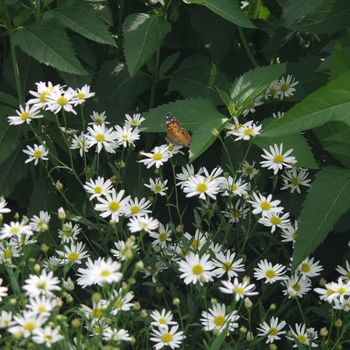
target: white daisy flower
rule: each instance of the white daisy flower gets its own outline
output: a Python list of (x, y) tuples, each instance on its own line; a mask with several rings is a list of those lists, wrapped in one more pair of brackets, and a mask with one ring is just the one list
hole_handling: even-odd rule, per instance
[(286, 271), (286, 267), (281, 264), (277, 264), (273, 266), (271, 262), (269, 262), (265, 259), (260, 261), (257, 268), (254, 268), (254, 276), (257, 280), (264, 279), (265, 279), (265, 283), (271, 283), (271, 284), (279, 280), (285, 280), (286, 278), (284, 275)]
[(272, 317), (269, 324), (267, 322), (263, 322), (257, 330), (259, 330), (258, 336), (267, 337), (266, 344), (271, 343), (275, 341), (276, 340), (281, 340), (280, 335), (284, 334), (287, 332), (281, 330), (286, 326), (286, 322), (284, 321), (279, 322), (278, 318)]
[(8, 121), (10, 125), (19, 125), (25, 123), (29, 124), (32, 120), (33, 119), (37, 119), (42, 118), (45, 116), (43, 115), (39, 115), (40, 110), (34, 105), (30, 106), (27, 102), (24, 108), (20, 105), (18, 110), (16, 110), (17, 116), (8, 116)]

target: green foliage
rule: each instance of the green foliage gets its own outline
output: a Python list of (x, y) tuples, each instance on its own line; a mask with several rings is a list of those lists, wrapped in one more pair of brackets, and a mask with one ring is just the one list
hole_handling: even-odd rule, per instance
[[(329, 327), (329, 337), (316, 340), (323, 349), (334, 349), (342, 345), (343, 339), (349, 339), (349, 318), (331, 303), (319, 304), (310, 293), (299, 299), (290, 298), (283, 285), (259, 283), (254, 273), (260, 260), (287, 266), (298, 272), (306, 257), (315, 257), (325, 264), (322, 277), (335, 281), (334, 268), (350, 258), (337, 253), (346, 251), (349, 231), (350, 193), (350, 45), (349, 24), (350, 4), (348, 0), (251, 0), (244, 4), (235, 0), (165, 0), (157, 1), (119, 0), (52, 0), (22, 1), (0, 1), (0, 197), (4, 196), (12, 213), (3, 212), (0, 217), (6, 224), (35, 216), (44, 210), (52, 216), (48, 231), (35, 232), (35, 245), (25, 243), (22, 254), (9, 262), (4, 258), (8, 240), (1, 238), (0, 253), (0, 271), (12, 295), (0, 305), (0, 309), (21, 314), (28, 299), (21, 289), (29, 275), (40, 274), (35, 268), (67, 248), (67, 242), (60, 242), (59, 231), (78, 223), (82, 229), (80, 238), (93, 260), (111, 255), (115, 242), (130, 238), (129, 217), (121, 216), (118, 222), (111, 222), (95, 208), (96, 198), (90, 200), (84, 184), (100, 176), (111, 180), (113, 188), (119, 193), (153, 201), (149, 215), (170, 226), (173, 244), (184, 249), (175, 256), (162, 255), (162, 247), (152, 245), (154, 239), (144, 231), (135, 233), (137, 250), (126, 247), (132, 258), (122, 262), (123, 281), (113, 285), (91, 286), (74, 291), (62, 290), (60, 297), (73, 297), (72, 305), (65, 301), (61, 315), (55, 315), (52, 322), (59, 322), (66, 337), (58, 346), (70, 347), (70, 338), (77, 336), (87, 349), (103, 348), (108, 343), (99, 336), (90, 337), (94, 325), (80, 309), (83, 303), (91, 303), (91, 297), (97, 290), (103, 300), (120, 288), (133, 291), (146, 315), (137, 310), (111, 316), (111, 322), (121, 328), (119, 320), (134, 333), (136, 349), (150, 348), (150, 314), (153, 310), (176, 309), (175, 315), (187, 337), (184, 348), (217, 349), (264, 349), (266, 339), (257, 335), (259, 326), (273, 316), (286, 320), (289, 326), (305, 322), (309, 328), (333, 324), (338, 317), (345, 320), (340, 333)], [(221, 294), (219, 277), (202, 287), (199, 283), (189, 286), (179, 276), (179, 262), (190, 252), (204, 256), (208, 251), (215, 262), (216, 253), (211, 244), (222, 244), (222, 251), (234, 251), (237, 259), (243, 259), (246, 269), (237, 273), (239, 281), (247, 274), (256, 285), (260, 295), (251, 310), (246, 309), (242, 300), (234, 301), (234, 296)], [(113, 152), (89, 150), (71, 149), (72, 143), (81, 133), (91, 136), (91, 117), (105, 112), (106, 128), (122, 127), (126, 116), (140, 113), (146, 120), (139, 126), (140, 138), (133, 143), (120, 144)], [(172, 113), (184, 129), (191, 133), (191, 144), (155, 168), (142, 163), (155, 147), (166, 143), (167, 130), (166, 115)], [(273, 228), (264, 222), (260, 213), (253, 214), (252, 193), (279, 200), (284, 213), (289, 213), (289, 233), (298, 225), (292, 244), (281, 240), (282, 224)], [(200, 321), (201, 313), (217, 303), (225, 304), (228, 311), (240, 312), (239, 326), (247, 327), (254, 337), (250, 342), (244, 329), (218, 333), (205, 331)], [(178, 185), (180, 169), (188, 165), (187, 181), (202, 170), (213, 182), (219, 175), (232, 183), (229, 195), (222, 190), (204, 201)], [(38, 91), (39, 81), (48, 88), (61, 85), (69, 95), (71, 87), (77, 96), (87, 84), (95, 96), (66, 105), (63, 96), (56, 111)], [(283, 144), (283, 153), (293, 150), (289, 156), (296, 158), (296, 166), (282, 164), (277, 156), (270, 161), (281, 169), (268, 169), (261, 164), (261, 156)], [(48, 150), (48, 159), (34, 166), (23, 151), (38, 144)], [(61, 280), (76, 276), (79, 265), (66, 263), (53, 268)], [(168, 268), (167, 273), (141, 276), (134, 264), (140, 259), (150, 271), (156, 271), (160, 261)], [(6, 335), (5, 330), (0, 345), (26, 349), (28, 338), (19, 340)], [(156, 179), (167, 182), (166, 197), (153, 193), (145, 185)], [(40, 97), (32, 103), (44, 117), (28, 119), (19, 106), (29, 109), (28, 100)], [(185, 234), (196, 232), (209, 233), (200, 249), (195, 238), (187, 239)], [(280, 348), (307, 348), (305, 343), (283, 339)], [(64, 318), (70, 322), (78, 317), (85, 323), (83, 328), (70, 330)], [(232, 194), (241, 182), (248, 186), (244, 194)], [(124, 343), (109, 341), (108, 346), (128, 348)], [(299, 178), (287, 178), (293, 174), (306, 174), (303, 184)], [(58, 218), (57, 210), (62, 207), (66, 212), (65, 219)], [(257, 174), (244, 173), (248, 162)], [(19, 114), (23, 118), (13, 125), (8, 123)], [(266, 309), (272, 303), (278, 305), (276, 310)], [(172, 303), (175, 297), (181, 302), (175, 307)]]

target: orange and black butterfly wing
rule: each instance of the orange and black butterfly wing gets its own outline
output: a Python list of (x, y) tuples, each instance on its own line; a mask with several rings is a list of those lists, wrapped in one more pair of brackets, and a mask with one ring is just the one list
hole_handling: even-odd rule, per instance
[(187, 130), (181, 127), (180, 123), (176, 120), (174, 116), (169, 112), (166, 117), (167, 133), (166, 140), (171, 144), (185, 147), (189, 147), (191, 142), (191, 137)]

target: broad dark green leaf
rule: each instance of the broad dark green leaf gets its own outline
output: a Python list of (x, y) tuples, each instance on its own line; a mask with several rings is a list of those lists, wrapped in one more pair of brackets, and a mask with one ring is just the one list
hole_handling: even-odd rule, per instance
[(230, 95), (237, 109), (238, 108), (243, 107), (248, 103), (253, 101), (269, 86), (271, 82), (278, 78), (285, 73), (286, 69), (286, 64), (280, 64), (274, 65), (261, 67), (251, 70), (245, 73), (235, 80), (230, 89)]
[[(17, 109), (19, 105), (19, 103), (18, 99), (9, 94), (5, 93), (0, 91), (0, 102), (2, 102), (7, 105), (11, 106)], [(2, 120), (1, 118), (0, 121)]]
[[(5, 116), (1, 116), (0, 121), (0, 163), (3, 163), (15, 150), (19, 144), (21, 132), (21, 127), (14, 125), (10, 126)], [(13, 115), (17, 115), (15, 112)]]
[(176, 62), (180, 56), (180, 53), (178, 52), (171, 55), (166, 57), (166, 58), (161, 64), (159, 69), (159, 73), (161, 76), (165, 75), (168, 70), (173, 67), (173, 66)]
[(76, 57), (71, 44), (62, 26), (54, 19), (43, 19), (16, 31), (13, 37), (14, 44), (21, 48), (24, 52), (33, 57), (40, 62), (65, 72), (81, 75), (87, 74)]
[(342, 214), (349, 210), (350, 206), (350, 170), (333, 167), (325, 167), (317, 173), (308, 193), (307, 197), (303, 205), (302, 213), (298, 219), (300, 223), (297, 233), (298, 234), (293, 255), (293, 269), (296, 267), (318, 247), (324, 240)]
[(338, 30), (348, 26), (349, 22), (350, 13), (349, 0), (324, 0), (322, 5), (317, 8), (316, 12), (311, 15), (306, 16), (300, 21), (294, 24), (285, 27), (290, 29), (318, 34), (326, 34), (330, 35)]
[(26, 176), (28, 169), (31, 165), (25, 164), (26, 157), (22, 150), (22, 147), (18, 147), (11, 155), (10, 157), (7, 157), (6, 161), (0, 165), (0, 191), (1, 195), (5, 197), (9, 196), (15, 187), (20, 181), (22, 179)]
[(228, 0), (182, 0), (187, 4), (194, 4), (201, 5), (206, 7), (215, 13), (236, 25), (246, 28), (256, 28), (254, 24), (246, 17), (244, 13), (241, 9), (236, 1)]
[(206, 8), (202, 6), (192, 6), (188, 8), (191, 15), (191, 25), (197, 32), (201, 34), (202, 40), (204, 45), (208, 50), (216, 63), (218, 64), (221, 62), (232, 46), (236, 31), (236, 27), (231, 23)]
[(314, 13), (319, 6), (323, 3), (323, 0), (294, 0), (290, 2), (289, 2), (288, 6), (284, 8), (284, 12), (282, 16), (283, 21), (284, 20), (285, 24), (291, 24), (296, 20), (309, 14), (310, 14)]
[(269, 137), (278, 134), (281, 136), (299, 132), (317, 127), (331, 121), (343, 121), (350, 126), (350, 120), (348, 116), (350, 105), (350, 72), (341, 75), (338, 79), (334, 80), (324, 87), (315, 92), (289, 110), (282, 118), (275, 121), (271, 124), (263, 131), (262, 135)]
[(111, 36), (105, 23), (99, 15), (99, 12), (85, 2), (79, 1), (67, 1), (60, 6), (53, 10), (45, 13), (44, 18), (55, 18), (64, 26), (89, 39), (96, 42), (113, 46), (116, 46), (115, 40)]
[(225, 91), (228, 89), (229, 83), (224, 73), (219, 70), (217, 66), (206, 57), (196, 54), (183, 61), (179, 68), (171, 75), (171, 81), (168, 87), (170, 91), (179, 91), (183, 97), (188, 98), (192, 97), (197, 98), (209, 98), (217, 104), (221, 104), (221, 100), (216, 89), (219, 88)]
[(124, 64), (117, 61), (107, 61), (102, 67), (97, 76), (93, 89), (100, 98), (100, 99), (118, 106), (128, 108), (132, 108), (137, 98), (143, 93), (150, 83), (146, 75), (138, 73), (132, 78)]
[(333, 66), (331, 70), (331, 75), (330, 80), (333, 80), (337, 78), (342, 74), (348, 72), (350, 69), (350, 53), (347, 53), (341, 46), (339, 42), (335, 43), (333, 61)]
[(158, 16), (139, 13), (128, 15), (124, 21), (123, 28), (124, 36), (125, 56), (130, 76), (133, 77), (136, 73), (152, 56), (160, 47), (164, 38), (171, 30), (171, 26), (169, 22)]

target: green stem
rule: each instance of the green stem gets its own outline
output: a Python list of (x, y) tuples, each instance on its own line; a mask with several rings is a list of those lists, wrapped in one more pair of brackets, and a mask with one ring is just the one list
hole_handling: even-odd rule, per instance
[(239, 26), (238, 25), (238, 29), (241, 40), (244, 48), (251, 62), (254, 67), (258, 67), (258, 65), (250, 49), (243, 32), (242, 28)]
[(159, 68), (160, 55), (160, 51), (159, 48), (156, 52), (155, 57), (155, 62), (154, 69), (152, 73), (152, 79), (151, 94), (150, 98), (149, 109), (153, 108), (155, 101), (156, 90), (157, 84), (159, 80), (159, 72), (158, 74)]

